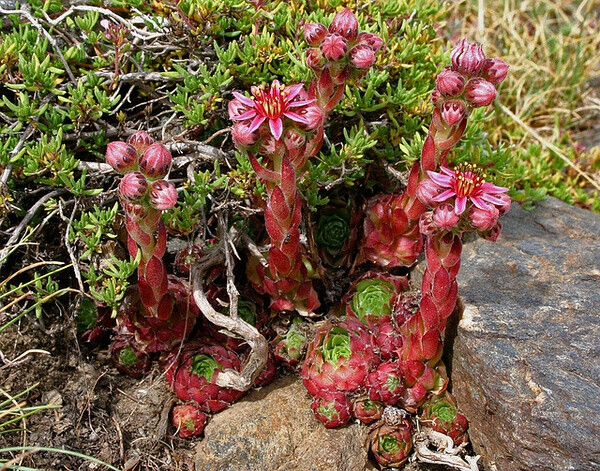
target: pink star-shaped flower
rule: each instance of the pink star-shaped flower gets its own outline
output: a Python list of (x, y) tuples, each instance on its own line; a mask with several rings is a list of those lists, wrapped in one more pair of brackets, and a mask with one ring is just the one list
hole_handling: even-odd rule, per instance
[(443, 166), (440, 168), (441, 172), (428, 171), (427, 173), (433, 182), (445, 191), (443, 191), (431, 199), (434, 202), (445, 202), (451, 198), (455, 198), (454, 209), (455, 214), (461, 215), (465, 210), (469, 199), (475, 207), (484, 210), (490, 209), (490, 204), (496, 206), (503, 206), (506, 204), (504, 200), (495, 196), (507, 192), (508, 188), (500, 187), (492, 184), (485, 181), (485, 175), (481, 172), (479, 168), (472, 164), (460, 164), (455, 171)]
[(281, 138), (283, 131), (283, 119), (287, 118), (302, 124), (309, 124), (307, 119), (299, 114), (300, 108), (305, 107), (315, 101), (314, 99), (307, 100), (297, 99), (303, 88), (303, 84), (297, 84), (289, 86), (284, 85), (275, 80), (268, 88), (262, 87), (251, 87), (252, 99), (240, 93), (232, 92), (237, 102), (235, 107), (230, 107), (230, 110), (234, 109), (235, 113), (230, 113), (230, 118), (235, 121), (252, 120), (247, 131), (251, 133), (258, 129), (267, 119), (270, 131), (277, 141)]

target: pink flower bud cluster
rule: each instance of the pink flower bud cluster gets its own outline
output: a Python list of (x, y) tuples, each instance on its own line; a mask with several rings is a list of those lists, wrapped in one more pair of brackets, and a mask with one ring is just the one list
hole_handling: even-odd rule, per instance
[(508, 65), (502, 60), (495, 58), (486, 58), (481, 46), (475, 43), (470, 43), (463, 39), (451, 52), (452, 65), (444, 69), (438, 76), (436, 80), (436, 87), (432, 95), (432, 101), (441, 114), (444, 121), (450, 127), (457, 125), (468, 115), (470, 109), (490, 105), (496, 97), (496, 86), (504, 80), (508, 71)]
[(144, 131), (139, 131), (130, 136), (126, 142), (120, 141), (113, 141), (108, 144), (106, 154), (106, 161), (116, 171), (124, 175), (119, 185), (118, 194), (125, 208), (138, 220), (144, 218), (147, 213), (148, 206), (156, 210), (166, 210), (172, 208), (177, 202), (177, 192), (174, 186), (163, 178), (168, 174), (172, 161), (172, 156), (163, 144), (154, 142), (152, 138)]
[(335, 16), (329, 28), (319, 23), (306, 23), (304, 33), (305, 39), (310, 46), (306, 54), (307, 65), (314, 70), (317, 77), (314, 83), (317, 87), (313, 90), (321, 107), (328, 113), (340, 101), (344, 83), (350, 79), (359, 80), (365, 76), (370, 68), (375, 62), (376, 54), (382, 47), (382, 39), (375, 34), (364, 32), (358, 33), (359, 26), (357, 18), (350, 9), (344, 9)]

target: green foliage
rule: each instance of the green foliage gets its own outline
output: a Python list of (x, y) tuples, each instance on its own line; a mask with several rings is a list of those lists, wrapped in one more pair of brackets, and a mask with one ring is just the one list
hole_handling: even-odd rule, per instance
[(126, 293), (126, 289), (129, 285), (129, 280), (135, 272), (139, 264), (141, 257), (141, 251), (138, 251), (136, 258), (131, 257), (127, 260), (120, 260), (113, 254), (109, 252), (110, 261), (107, 260), (104, 267), (99, 274), (92, 265), (87, 272), (82, 272), (89, 285), (90, 293), (93, 297), (97, 301), (105, 304), (112, 309), (112, 316), (115, 317), (117, 313), (117, 309)]
[(102, 247), (101, 243), (104, 238), (117, 238), (112, 229), (113, 222), (119, 210), (119, 204), (115, 203), (111, 208), (106, 209), (102, 209), (96, 206), (90, 211), (84, 211), (77, 220), (74, 220), (70, 228), (69, 238), (72, 243), (78, 240), (84, 244), (85, 248), (83, 252), (80, 256), (81, 259), (89, 259), (92, 253), (102, 253)]

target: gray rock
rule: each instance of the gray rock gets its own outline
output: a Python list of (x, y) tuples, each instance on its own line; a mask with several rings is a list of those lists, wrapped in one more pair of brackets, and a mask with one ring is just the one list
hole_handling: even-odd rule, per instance
[(294, 376), (288, 376), (279, 379), (267, 387), (250, 393), (239, 402), (213, 417), (205, 430), (205, 437), (196, 448), (196, 470), (204, 471), (354, 471), (367, 469), (368, 460), (368, 427), (355, 424), (333, 430), (326, 429), (314, 417), (310, 407), (311, 401), (300, 379)]
[(504, 230), (496, 243), (479, 240), (465, 244), (458, 290), (464, 305), (464, 311), (456, 333), (451, 363), (453, 391), (470, 421), (470, 434), (475, 450), (500, 471), (532, 470), (545, 471), (600, 469), (600, 219), (597, 214), (569, 206), (552, 198), (530, 213), (515, 205), (503, 220)]

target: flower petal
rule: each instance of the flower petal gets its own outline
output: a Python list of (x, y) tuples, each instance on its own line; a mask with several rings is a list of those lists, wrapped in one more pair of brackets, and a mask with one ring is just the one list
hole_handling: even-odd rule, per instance
[(448, 189), (432, 198), (432, 201), (437, 202), (441, 202), (445, 201), (450, 198), (455, 196), (456, 192), (450, 189)]
[(298, 100), (288, 103), (287, 106), (289, 108), (294, 108), (307, 105), (316, 102), (316, 99), (308, 99), (306, 100)]
[(457, 197), (455, 201), (455, 214), (460, 215), (465, 211), (466, 207), (467, 198), (463, 196), (464, 197)]
[(240, 93), (234, 91), (232, 93), (236, 99), (237, 98), (243, 105), (250, 107), (254, 107), (254, 103), (255, 104), (253, 100)]
[(245, 112), (240, 115), (231, 117), (231, 120), (236, 121), (240, 121), (252, 118), (257, 115), (256, 110), (252, 109)]
[(451, 187), (452, 177), (443, 175), (442, 174), (431, 171), (427, 171), (428, 174), (432, 181), (438, 185), (445, 187)]
[(473, 196), (470, 197), (470, 198), (474, 205), (478, 208), (483, 210), (487, 210), (490, 209), (488, 205), (483, 201), (485, 195), (481, 197)]
[(480, 188), (483, 192), (491, 194), (498, 194), (503, 193), (508, 191), (509, 189), (504, 187), (500, 187), (492, 184), (488, 182), (486, 182), (482, 184)]
[(301, 83), (289, 86), (286, 87), (287, 94), (286, 99), (289, 101), (291, 101), (300, 93), (304, 86), (302, 83)]
[(261, 124), (266, 120), (266, 117), (264, 116), (257, 115), (252, 122), (249, 128), (248, 127), (248, 132), (251, 133), (258, 129)]
[(442, 166), (440, 166), (440, 170), (444, 173), (449, 176), (454, 177), (456, 176), (456, 172), (446, 167)]
[(287, 111), (289, 112), (284, 112), (283, 115), (293, 120), (294, 121), (305, 124), (308, 124), (308, 120), (302, 116), (296, 113)]
[(502, 206), (506, 204), (506, 202), (489, 194), (482, 194), (480, 198), (485, 201), (493, 204), (494, 205)]
[(269, 122), (270, 129), (272, 133), (276, 140), (279, 140), (281, 137), (283, 129), (282, 120), (279, 118), (275, 119), (270, 119)]

